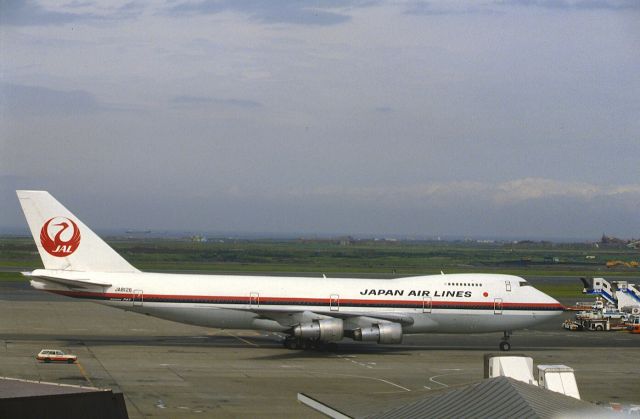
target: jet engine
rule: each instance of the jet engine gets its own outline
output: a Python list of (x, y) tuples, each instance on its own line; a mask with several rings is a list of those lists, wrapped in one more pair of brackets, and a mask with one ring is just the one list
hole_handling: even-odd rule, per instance
[(376, 324), (370, 327), (357, 329), (353, 330), (353, 339), (359, 341), (376, 341), (381, 344), (388, 344), (401, 343), (403, 335), (401, 325), (397, 323), (382, 323)]
[(294, 335), (299, 338), (326, 341), (338, 341), (342, 339), (344, 335), (343, 319), (332, 318), (334, 319), (328, 319), (314, 320), (309, 323), (303, 323), (294, 327)]

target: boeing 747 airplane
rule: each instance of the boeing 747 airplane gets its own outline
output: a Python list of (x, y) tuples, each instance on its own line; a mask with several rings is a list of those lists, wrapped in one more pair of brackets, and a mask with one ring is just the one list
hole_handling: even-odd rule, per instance
[(493, 274), (460, 274), (405, 277), (390, 280), (347, 278), (331, 278), (317, 279), (298, 277), (174, 274), (142, 272), (131, 265), (46, 191), (16, 191), (45, 268), (24, 273), (34, 288), (62, 295), (96, 302), (122, 309), (183, 323), (216, 328), (266, 330), (285, 335), (284, 345), (291, 349), (315, 347), (347, 338), (384, 344), (399, 344), (406, 334), (504, 332), (499, 348), (504, 351), (509, 351), (511, 331), (535, 325), (561, 313), (564, 307), (556, 300), (531, 286), (525, 279), (516, 276)]

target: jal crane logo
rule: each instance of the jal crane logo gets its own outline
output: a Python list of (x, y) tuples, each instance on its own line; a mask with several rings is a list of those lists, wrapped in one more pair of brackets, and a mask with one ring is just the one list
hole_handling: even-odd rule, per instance
[[(79, 245), (81, 237), (79, 229), (75, 222), (65, 217), (53, 217), (46, 221), (41, 230), (40, 238), (43, 248), (51, 255), (57, 257), (65, 257), (70, 255), (75, 252)], [(56, 232), (54, 227), (61, 227)], [(50, 233), (54, 234), (53, 239)], [(51, 223), (55, 220), (55, 223)]]

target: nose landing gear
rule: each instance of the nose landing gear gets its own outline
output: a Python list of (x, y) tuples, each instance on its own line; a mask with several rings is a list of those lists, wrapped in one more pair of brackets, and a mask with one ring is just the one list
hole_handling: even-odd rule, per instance
[(511, 345), (509, 341), (511, 336), (511, 331), (504, 331), (504, 334), (502, 339), (499, 345), (500, 350), (503, 351), (508, 351), (511, 349)]

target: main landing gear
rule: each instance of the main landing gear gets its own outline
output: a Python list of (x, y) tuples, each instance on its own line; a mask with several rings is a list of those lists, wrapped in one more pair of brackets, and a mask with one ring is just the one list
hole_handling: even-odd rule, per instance
[(500, 350), (503, 351), (508, 351), (511, 349), (511, 345), (509, 341), (511, 336), (511, 331), (504, 331), (504, 334), (502, 339), (499, 345)]
[(336, 346), (335, 343), (312, 339), (302, 339), (297, 337), (291, 336), (287, 336), (283, 341), (283, 346), (288, 349), (297, 350), (301, 349), (306, 350), (314, 349), (319, 350), (334, 350)]

